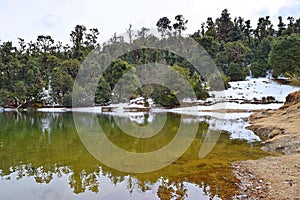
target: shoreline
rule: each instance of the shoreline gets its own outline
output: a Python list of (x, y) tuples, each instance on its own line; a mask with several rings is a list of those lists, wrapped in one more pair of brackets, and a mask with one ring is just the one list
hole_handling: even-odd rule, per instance
[(299, 109), (300, 105), (300, 91), (289, 94), (286, 98), (286, 103), (280, 109), (260, 112), (253, 114), (250, 118), (250, 124), (247, 128), (251, 130), (265, 142), (263, 149), (266, 151), (281, 154), (274, 156), (270, 156), (256, 160), (241, 161), (233, 162), (232, 165), (233, 171), (239, 181), (238, 186), (241, 193), (233, 198), (236, 199), (300, 199), (300, 133), (299, 131), (300, 113)]

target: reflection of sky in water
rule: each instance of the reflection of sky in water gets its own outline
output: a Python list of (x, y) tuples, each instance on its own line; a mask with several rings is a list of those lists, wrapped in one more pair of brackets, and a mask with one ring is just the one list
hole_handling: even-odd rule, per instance
[[(203, 200), (212, 198), (209, 186), (193, 184), (185, 181), (180, 184), (175, 184), (169, 183), (169, 180), (161, 178), (155, 183), (146, 183), (142, 188), (138, 187), (139, 183), (139, 180), (128, 175), (123, 178), (125, 179), (112, 185), (112, 180), (106, 176), (100, 170), (100, 175), (97, 175), (98, 192), (93, 192), (89, 190), (79, 194), (74, 194), (73, 189), (65, 186), (70, 183), (69, 176), (73, 173), (71, 172), (67, 173), (66, 176), (57, 176), (57, 174), (53, 175), (50, 185), (45, 183), (35, 184), (35, 181), (33, 177), (24, 177), (16, 181), (12, 181), (18, 179), (18, 171), (10, 175), (10, 181), (0, 181), (0, 188), (1, 199), (16, 199), (16, 192), (21, 195), (21, 199), (26, 200), (42, 200), (53, 199), (57, 200), (68, 199), (87, 199), (91, 200), (106, 199), (114, 199), (118, 200), (125, 199), (139, 200), (142, 199), (149, 200), (160, 199), (159, 196), (161, 197), (160, 191), (169, 190), (173, 200), (182, 197), (188, 200), (203, 199)], [(212, 199), (221, 199), (216, 196)], [(2, 180), (6, 178), (3, 176)]]
[[(61, 115), (60, 113), (49, 113), (45, 114), (39, 118), (39, 125), (41, 129), (42, 134), (47, 134), (48, 136), (48, 142), (50, 145), (51, 141), (51, 137), (52, 127), (54, 126), (58, 127), (62, 127), (62, 123), (59, 119)], [(33, 125), (35, 121), (35, 118), (31, 118), (31, 125)]]
[(51, 133), (51, 123), (52, 119), (48, 118), (41, 118), (40, 120), (40, 124), (42, 131), (43, 135), (45, 132)]
[[(230, 139), (241, 139), (250, 142), (260, 141), (259, 137), (245, 127), (249, 125), (249, 124), (247, 119), (250, 113), (238, 113), (233, 117), (226, 118), (225, 113), (223, 117), (201, 116), (195, 116), (183, 115), (183, 123), (189, 124), (199, 122), (207, 122), (209, 125), (209, 129), (211, 130), (222, 131), (220, 130), (227, 131), (230, 135)], [(136, 113), (109, 113), (109, 115), (116, 117), (128, 118), (131, 121), (141, 125), (146, 122), (150, 123), (153, 122), (156, 116), (156, 113), (148, 113), (138, 112)]]
[(230, 138), (233, 139), (238, 139), (245, 140), (249, 142), (261, 141), (260, 140), (260, 138), (251, 131), (245, 128), (249, 125), (249, 124), (247, 120), (244, 118), (230, 119), (207, 117), (205, 117), (201, 116), (196, 118), (191, 117), (187, 117), (183, 119), (183, 122), (186, 123), (200, 122), (204, 121), (208, 123), (209, 125), (209, 129), (212, 130), (221, 130), (226, 131), (230, 134)]

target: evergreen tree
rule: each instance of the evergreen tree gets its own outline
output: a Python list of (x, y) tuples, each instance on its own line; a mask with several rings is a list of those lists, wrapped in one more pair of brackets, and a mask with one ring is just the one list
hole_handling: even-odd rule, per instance
[(219, 41), (226, 41), (224, 42), (230, 41), (234, 41), (230, 38), (229, 33), (232, 29), (233, 29), (234, 25), (232, 21), (231, 20), (230, 14), (227, 9), (226, 9), (222, 11), (221, 16), (221, 17), (216, 20), (217, 29), (218, 37)]
[(286, 24), (283, 23), (282, 16), (280, 16), (278, 17), (279, 21), (278, 27), (277, 36), (282, 36), (284, 31), (286, 30)]

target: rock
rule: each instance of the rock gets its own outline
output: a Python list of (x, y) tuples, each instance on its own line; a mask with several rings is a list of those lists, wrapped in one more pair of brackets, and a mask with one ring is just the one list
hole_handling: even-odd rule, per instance
[(295, 104), (300, 103), (300, 91), (296, 91), (291, 93), (286, 97), (286, 100), (283, 107), (281, 108), (285, 108)]

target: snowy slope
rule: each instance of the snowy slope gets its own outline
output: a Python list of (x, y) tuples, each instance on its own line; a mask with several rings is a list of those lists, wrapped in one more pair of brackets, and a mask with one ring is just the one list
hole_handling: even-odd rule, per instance
[(255, 98), (259, 100), (260, 100), (264, 97), (272, 96), (275, 97), (275, 100), (284, 102), (285, 101), (285, 97), (290, 93), (300, 89), (300, 87), (295, 87), (287, 85), (280, 84), (270, 79), (266, 78), (249, 78), (249, 79), (245, 81), (232, 82), (228, 83), (232, 86), (228, 90), (222, 91), (214, 91), (209, 94), (216, 96), (215, 97), (215, 98), (208, 99), (213, 101), (220, 100), (228, 100), (239, 99), (252, 100)]

